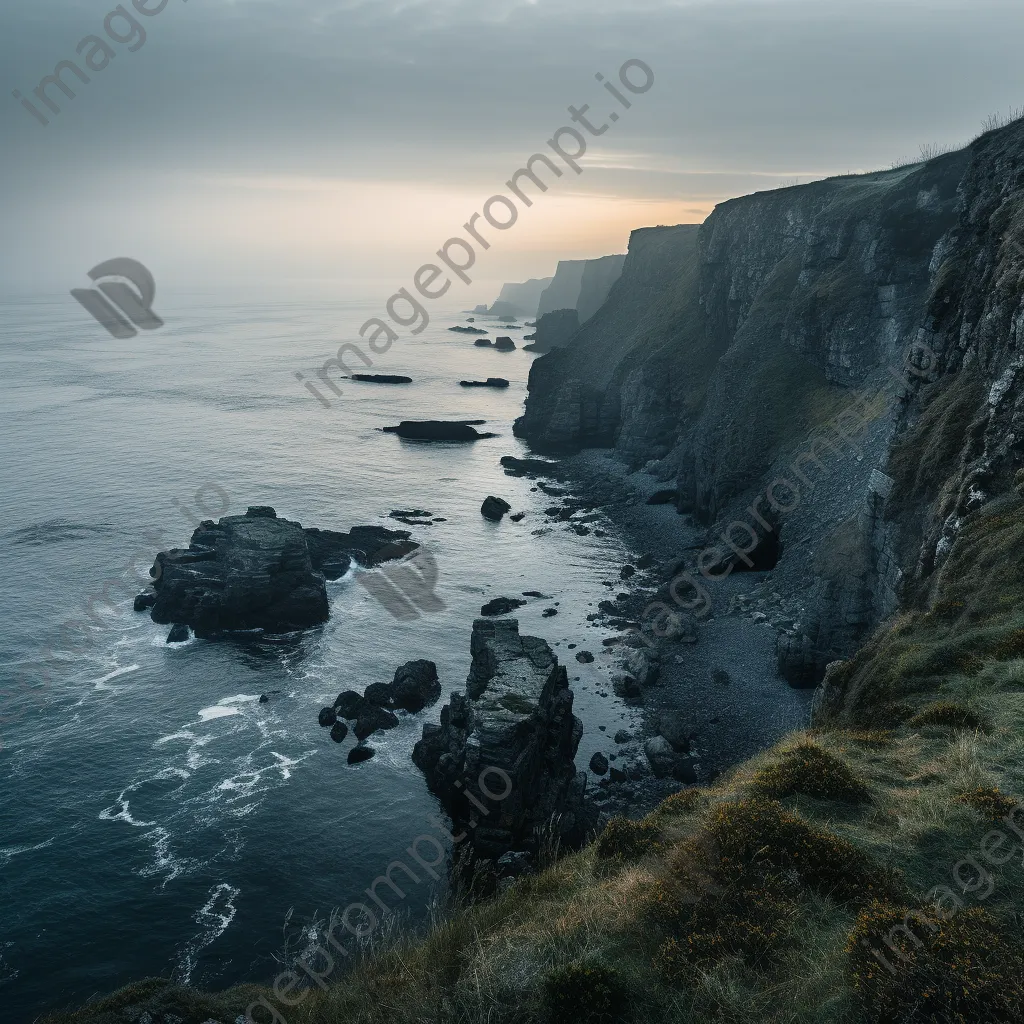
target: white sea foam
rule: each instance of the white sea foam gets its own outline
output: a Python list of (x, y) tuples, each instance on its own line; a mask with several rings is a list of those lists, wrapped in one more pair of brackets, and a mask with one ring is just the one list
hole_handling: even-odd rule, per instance
[(237, 708), (223, 705), (215, 705), (199, 710), (198, 715), (201, 721), (205, 722), (220, 718), (233, 716), (241, 713)]
[(42, 843), (29, 846), (16, 846), (0, 848), (0, 868), (4, 867), (15, 857), (25, 853), (29, 853), (49, 847), (53, 843), (55, 836)]
[(201, 928), (199, 934), (191, 939), (179, 956), (178, 962), (183, 984), (189, 984), (200, 953), (224, 933), (235, 918), (237, 911), (235, 900), (240, 895), (241, 889), (222, 881), (212, 889), (206, 902), (194, 915), (193, 919)]
[(110, 672), (99, 679), (94, 681), (94, 689), (99, 690), (114, 690), (115, 688), (105, 684), (111, 680), (139, 669), (141, 667), (137, 664), (118, 668)]

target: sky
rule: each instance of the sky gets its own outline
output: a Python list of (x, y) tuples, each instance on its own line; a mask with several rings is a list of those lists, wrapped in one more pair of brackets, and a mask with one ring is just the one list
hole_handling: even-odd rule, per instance
[[(0, 0), (0, 70), (8, 88), (0, 105), (0, 287), (6, 292), (47, 295), (85, 284), (90, 267), (118, 255), (140, 259), (164, 286), (191, 288), (297, 281), (339, 291), (400, 286), (493, 195), (508, 191), (505, 181), (572, 119), (567, 107), (589, 104), (595, 125), (610, 124), (601, 137), (588, 137), (579, 175), (569, 169), (505, 231), (496, 231), (462, 291), (468, 302), (490, 301), (499, 283), (552, 274), (557, 260), (624, 252), (632, 228), (701, 221), (725, 198), (835, 174), (882, 168), (918, 155), (922, 144), (961, 145), (978, 134), (984, 117), (1024, 105), (1024, 4), (1017, 0), (366, 0), (135, 0), (120, 5), (145, 32), (145, 41), (110, 0)], [(32, 93), (58, 62), (91, 56), (103, 70), (87, 70), (88, 85), (65, 71), (74, 99), (49, 88), (60, 113), (51, 113)], [(618, 70), (627, 60), (643, 61), (654, 74), (653, 86), (641, 95), (624, 92)], [(21, 105), (13, 90), (33, 100), (50, 121), (45, 126)], [(628, 110), (594, 78), (599, 72), (632, 102)], [(92, 42), (75, 51), (88, 35), (103, 37), (111, 58)]]

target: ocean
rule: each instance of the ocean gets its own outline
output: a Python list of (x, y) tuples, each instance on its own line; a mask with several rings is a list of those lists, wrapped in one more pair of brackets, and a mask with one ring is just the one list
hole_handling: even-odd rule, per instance
[[(438, 807), (410, 759), (411, 747), (451, 693), (466, 683), (472, 622), (489, 598), (543, 592), (518, 613), (522, 631), (546, 638), (568, 668), (585, 731), (578, 758), (580, 768), (630, 716), (617, 697), (597, 695), (613, 664), (600, 645), (601, 631), (586, 621), (628, 557), (613, 536), (582, 536), (542, 515), (553, 500), (529, 480), (506, 477), (499, 457), (528, 454), (510, 428), (522, 408), (532, 353), (482, 350), (448, 328), (467, 319), (458, 308), (434, 316), (430, 328), (375, 358), (373, 372), (407, 374), (415, 383), (393, 387), (342, 381), (343, 396), (325, 410), (294, 377), (308, 377), (377, 307), (368, 302), (289, 296), (283, 290), (253, 298), (160, 293), (155, 307), (166, 326), (128, 340), (113, 340), (70, 296), (7, 301), (0, 310), (0, 383), (6, 423), (0, 467), (0, 779), (0, 990), (5, 1020), (24, 1021), (147, 976), (169, 976), (207, 989), (273, 977), (277, 956), (336, 908), (347, 906), (430, 825)], [(198, 520), (243, 513), (249, 505), (273, 505), (281, 516), (329, 530), (374, 523), (410, 529), (437, 561), (442, 610), (400, 620), (350, 575), (329, 585), (331, 620), (323, 627), (288, 637), (166, 645), (167, 630), (130, 607), (157, 550), (186, 545)], [(377, 756), (355, 767), (317, 724), (317, 711), (343, 691), (390, 679), (398, 666), (419, 657), (438, 663), (443, 701), (371, 740)], [(408, 443), (379, 429), (403, 419), (481, 419), (498, 436), (466, 446)], [(502, 497), (527, 516), (521, 523), (485, 521), (478, 510), (488, 493)], [(399, 911), (415, 922), (444, 891), (442, 883), (410, 890)], [(386, 517), (394, 509), (422, 509), (445, 521), (413, 529)], [(460, 388), (459, 379), (509, 378), (507, 391)], [(594, 665), (577, 665), (568, 644), (595, 651)]]

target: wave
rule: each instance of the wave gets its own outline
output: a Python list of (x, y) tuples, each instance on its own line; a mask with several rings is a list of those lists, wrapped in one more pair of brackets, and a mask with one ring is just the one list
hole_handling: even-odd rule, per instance
[(225, 882), (221, 882), (212, 889), (206, 902), (194, 915), (193, 920), (202, 927), (200, 933), (188, 942), (178, 959), (178, 969), (181, 976), (180, 980), (183, 985), (190, 984), (200, 953), (218, 939), (228, 928), (237, 914), (236, 899), (242, 893), (240, 889)]

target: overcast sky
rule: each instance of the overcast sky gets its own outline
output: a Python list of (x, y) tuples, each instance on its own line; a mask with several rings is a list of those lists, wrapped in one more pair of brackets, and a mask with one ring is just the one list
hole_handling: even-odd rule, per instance
[[(364, 278), (403, 284), (568, 119), (567, 105), (589, 103), (598, 124), (618, 106), (593, 76), (599, 71), (614, 81), (625, 60), (638, 57), (652, 67), (657, 81), (600, 139), (591, 139), (582, 175), (566, 174), (498, 240), (477, 268), (482, 283), (550, 274), (557, 259), (624, 251), (631, 227), (701, 221), (720, 200), (788, 182), (888, 166), (928, 143), (964, 143), (977, 134), (984, 116), (1024, 104), (1024, 4), (1019, 0), (409, 0), (171, 0), (153, 17), (135, 16), (146, 32), (145, 44), (108, 42), (115, 56), (84, 85), (65, 73), (78, 95), (72, 101), (50, 88), (61, 109), (44, 128), (10, 93), (28, 96), (60, 60), (75, 59), (79, 40), (103, 33), (111, 0), (1, 0), (0, 67), (8, 89), (0, 109), (4, 286), (42, 293), (77, 286), (93, 264), (122, 254), (143, 260), (164, 285), (316, 279), (344, 286)], [(113, 30), (131, 36), (122, 19)], [(153, 10), (161, 0), (137, 0)]]

